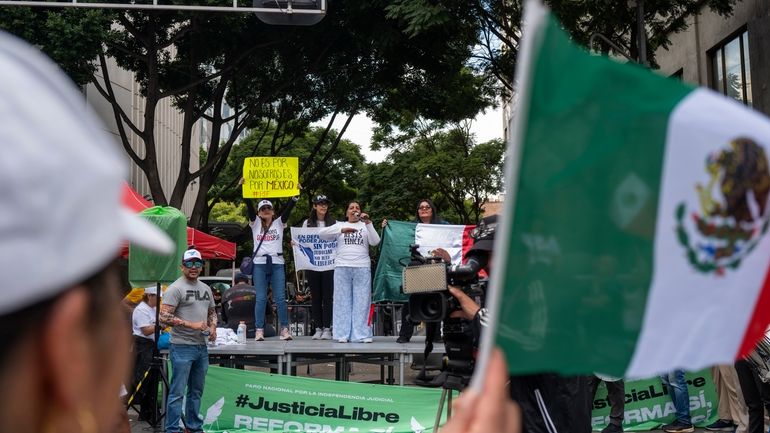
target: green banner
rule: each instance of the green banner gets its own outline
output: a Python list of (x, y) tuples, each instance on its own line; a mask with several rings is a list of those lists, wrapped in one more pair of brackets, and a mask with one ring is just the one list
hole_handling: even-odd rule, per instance
[[(625, 382), (625, 404), (624, 431), (643, 431), (656, 429), (662, 424), (668, 423), (674, 420), (675, 409), (671, 399), (665, 390), (659, 378)], [(713, 423), (717, 420), (717, 411), (718, 401), (709, 368), (700, 371), (686, 374), (690, 404), (691, 415), (693, 424), (700, 427)], [(593, 401), (592, 425), (593, 430), (600, 430), (606, 426), (609, 420), (610, 407), (606, 388), (602, 382)]]
[[(344, 433), (422, 433), (432, 431), (441, 393), (440, 389), (405, 387), (334, 381), (272, 374), (209, 366), (201, 408), (205, 431), (213, 433), (269, 432)], [(675, 410), (672, 402), (658, 378), (625, 382), (626, 397), (624, 431), (643, 431), (657, 429), (660, 425), (673, 421)], [(718, 401), (709, 369), (687, 374), (692, 422), (697, 426), (704, 426), (716, 421)], [(606, 389), (603, 383), (597, 391), (593, 404), (592, 430), (600, 430), (608, 424), (610, 407)]]
[(441, 394), (441, 389), (416, 388), (334, 381), (272, 374), (209, 366), (201, 408), (205, 432), (223, 432), (258, 431), (262, 432), (387, 433), (419, 433), (432, 431)]

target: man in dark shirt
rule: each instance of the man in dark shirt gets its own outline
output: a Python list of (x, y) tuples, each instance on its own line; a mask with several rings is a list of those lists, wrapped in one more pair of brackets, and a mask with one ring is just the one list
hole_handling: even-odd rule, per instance
[(255, 318), (254, 314), (256, 298), (256, 291), (255, 287), (249, 284), (249, 278), (244, 274), (238, 273), (235, 278), (235, 285), (225, 291), (222, 297), (222, 317), (226, 327), (236, 331), (240, 321), (245, 321), (247, 328), (247, 338), (253, 338), (255, 333)]

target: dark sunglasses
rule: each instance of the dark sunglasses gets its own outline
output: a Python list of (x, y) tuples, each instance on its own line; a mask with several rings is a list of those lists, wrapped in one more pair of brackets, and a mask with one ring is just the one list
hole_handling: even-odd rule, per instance
[(264, 210), (271, 210), (273, 209), (272, 206), (264, 206), (259, 209), (260, 212)]
[(203, 263), (199, 261), (185, 261), (184, 260), (183, 265), (185, 268), (201, 268), (203, 267)]

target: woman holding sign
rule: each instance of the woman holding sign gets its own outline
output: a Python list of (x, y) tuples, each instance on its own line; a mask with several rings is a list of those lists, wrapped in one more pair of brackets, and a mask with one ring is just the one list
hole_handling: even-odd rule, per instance
[[(315, 333), (311, 338), (315, 340), (322, 339), (327, 340), (332, 338), (331, 330), (332, 322), (334, 279), (334, 271), (313, 271), (307, 270), (307, 274), (311, 295), (311, 314), (315, 327)], [(324, 228), (334, 225), (336, 221), (328, 212), (330, 202), (325, 195), (317, 195), (314, 200), (313, 208), (308, 219), (303, 222), (303, 228), (312, 227)]]
[(287, 204), (280, 216), (276, 218), (272, 203), (268, 200), (260, 200), (256, 213), (251, 200), (245, 200), (254, 242), (252, 281), (256, 291), (255, 321), (256, 325), (255, 341), (264, 341), (265, 315), (265, 309), (267, 301), (267, 287), (269, 283), (273, 291), (273, 299), (277, 306), (281, 340), (292, 340), (288, 325), (288, 312), (285, 293), (285, 274), (283, 252), (283, 233), (291, 211), (298, 200), (298, 196), (294, 196)]
[(352, 342), (372, 343), (372, 333), (368, 318), (371, 302), (371, 263), (369, 255), (369, 246), (379, 245), (380, 238), (367, 214), (361, 212), (360, 204), (356, 201), (351, 201), (347, 207), (346, 214), (347, 220), (319, 230), (319, 236), (327, 238), (337, 235), (337, 248), (335, 258), (333, 308), (333, 338), (341, 343)]

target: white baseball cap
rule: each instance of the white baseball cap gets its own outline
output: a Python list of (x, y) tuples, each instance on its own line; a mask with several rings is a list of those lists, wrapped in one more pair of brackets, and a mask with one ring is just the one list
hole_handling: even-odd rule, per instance
[(157, 295), (157, 285), (151, 285), (144, 288), (144, 293), (147, 295)]
[(262, 207), (267, 206), (273, 207), (272, 203), (268, 200), (261, 200), (258, 205), (257, 208), (257, 210), (261, 210)]
[(195, 260), (203, 261), (202, 255), (201, 254), (198, 250), (194, 249), (189, 249), (184, 252), (182, 261)]
[(16, 38), (0, 31), (0, 70), (4, 72), (0, 85), (0, 204), (0, 263), (13, 264), (13, 271), (4, 275), (4, 285), (14, 290), (4, 290), (0, 300), (0, 315), (15, 311), (51, 297), (88, 278), (116, 258), (123, 242), (127, 241), (161, 253), (171, 253), (174, 244), (160, 229), (121, 206), (121, 193), (127, 170), (127, 161), (87, 107), (84, 96), (62, 72), (36, 49)]

